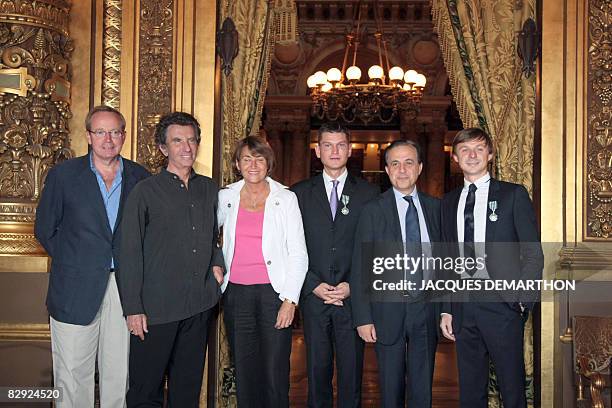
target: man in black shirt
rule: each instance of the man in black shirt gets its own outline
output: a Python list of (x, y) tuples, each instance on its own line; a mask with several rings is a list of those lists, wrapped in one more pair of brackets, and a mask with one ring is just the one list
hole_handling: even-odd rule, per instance
[(124, 313), (127, 317), (128, 327), (132, 334), (130, 348), (128, 406), (163, 405), (163, 376), (168, 373), (168, 406), (198, 407), (203, 372), (209, 321), (213, 310), (220, 297), (220, 285), (223, 280), (223, 256), (216, 243), (218, 232), (216, 214), (218, 186), (209, 178), (196, 174), (192, 168), (200, 140), (200, 128), (196, 119), (187, 113), (175, 112), (162, 117), (156, 129), (155, 137), (161, 151), (168, 159), (167, 168), (135, 187), (127, 202), (122, 225), (124, 233), (121, 245), (121, 254), (124, 261), (119, 278), (119, 287)]

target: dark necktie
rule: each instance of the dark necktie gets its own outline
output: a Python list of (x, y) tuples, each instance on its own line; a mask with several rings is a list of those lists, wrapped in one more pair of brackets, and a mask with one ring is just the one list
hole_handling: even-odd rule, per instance
[[(406, 196), (402, 197), (408, 202), (408, 208), (406, 212), (405, 221), (406, 254), (410, 257), (415, 258), (420, 258), (422, 254), (422, 250), (420, 228), (418, 214), (412, 196)], [(415, 297), (419, 295), (420, 290), (423, 279), (423, 274), (422, 267), (418, 267), (416, 271), (410, 271), (410, 275), (405, 277), (410, 281), (415, 282), (415, 290), (410, 291), (410, 296)]]
[(335, 220), (336, 210), (337, 212), (338, 200), (338, 196), (337, 187), (340, 181), (336, 180), (332, 180), (333, 185), (330, 196), (330, 206), (332, 218), (332, 220)]
[[(470, 184), (465, 204), (464, 215), (464, 259), (470, 258), (475, 259), (474, 238), (474, 217), (475, 195), (477, 188), (474, 184)], [(470, 268), (465, 271), (471, 276), (476, 272), (476, 268)]]

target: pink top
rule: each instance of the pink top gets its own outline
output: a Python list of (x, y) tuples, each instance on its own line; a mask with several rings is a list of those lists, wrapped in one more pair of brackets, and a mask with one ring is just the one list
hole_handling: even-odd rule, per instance
[(234, 256), (232, 262), (229, 281), (233, 283), (245, 285), (264, 284), (269, 284), (270, 282), (262, 251), (262, 236), (264, 215), (264, 211), (255, 212), (251, 212), (239, 207), (235, 235), (236, 233), (235, 241)]

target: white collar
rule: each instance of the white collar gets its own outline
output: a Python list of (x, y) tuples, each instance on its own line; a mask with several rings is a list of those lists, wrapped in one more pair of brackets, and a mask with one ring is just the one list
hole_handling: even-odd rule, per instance
[[(266, 181), (268, 182), (270, 189), (270, 193), (283, 189), (286, 189), (287, 187), (269, 177), (266, 177)], [(234, 183), (227, 185), (226, 188), (235, 191), (240, 192), (245, 183), (244, 179), (242, 179)]]
[(323, 178), (326, 185), (333, 181), (333, 180), (337, 180), (342, 186), (345, 182), (348, 176), (348, 172), (346, 168), (346, 166), (342, 174), (336, 179), (330, 178), (332, 177), (328, 175), (324, 169), (323, 172)]
[(413, 197), (413, 199), (418, 199), (417, 187), (415, 185), (411, 193), (407, 195), (404, 194), (398, 190), (394, 187), (393, 186), (393, 190), (396, 200), (404, 199), (402, 197), (409, 196)]
[(490, 181), (491, 177), (488, 171), (485, 175), (478, 179), (473, 183), (469, 181), (466, 179), (464, 179), (464, 188), (468, 188), (470, 184), (475, 184), (477, 188), (477, 189), (482, 187), (484, 185)]

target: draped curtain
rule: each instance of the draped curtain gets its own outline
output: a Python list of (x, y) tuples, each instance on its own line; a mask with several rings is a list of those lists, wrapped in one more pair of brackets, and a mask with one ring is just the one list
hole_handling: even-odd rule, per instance
[(489, 133), (496, 142), (495, 170), (499, 179), (523, 184), (532, 192), (533, 148), (535, 117), (535, 77), (525, 78), (521, 71), (521, 61), (517, 54), (518, 34), (524, 21), (529, 17), (534, 18), (535, 0), (432, 0), (432, 14), (449, 77), (453, 95), (465, 127), (480, 127)]
[[(237, 141), (247, 136), (258, 134), (261, 116), (269, 75), (271, 58), (276, 38), (276, 21), (273, 2), (266, 0), (221, 0), (220, 5), (220, 23), (228, 17), (232, 19), (238, 33), (238, 42), (239, 52), (233, 62), (233, 69), (229, 75), (222, 74), (222, 95), (223, 117), (222, 140), (223, 152), (221, 172), (223, 186), (234, 181), (232, 154)], [(217, 388), (217, 407), (235, 407), (235, 381), (230, 359), (228, 343), (221, 314), (218, 323), (219, 340), (218, 347), (218, 357), (220, 370)]]
[(232, 19), (238, 32), (239, 52), (233, 63), (233, 71), (228, 75), (222, 75), (223, 118), (223, 157), (222, 172), (223, 184), (227, 184), (233, 181), (231, 154), (237, 141), (252, 134), (258, 134), (260, 121), (270, 68), (270, 63), (275, 41), (275, 19), (273, 2), (266, 0), (223, 0), (221, 8), (221, 23), (227, 16)]
[[(522, 65), (517, 53), (518, 35), (526, 18), (535, 18), (535, 0), (431, 0), (434, 27), (437, 32), (454, 99), (457, 105), (464, 127), (479, 127), (488, 132), (495, 141), (496, 151), (494, 162), (494, 171), (499, 179), (522, 184), (532, 192), (534, 130), (535, 122), (535, 77), (525, 78), (521, 71)], [(524, 340), (527, 381), (526, 391), (529, 405), (533, 407), (533, 349), (532, 338), (533, 328), (531, 319), (526, 323)], [(489, 407), (502, 406), (495, 376), (491, 370)]]

